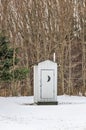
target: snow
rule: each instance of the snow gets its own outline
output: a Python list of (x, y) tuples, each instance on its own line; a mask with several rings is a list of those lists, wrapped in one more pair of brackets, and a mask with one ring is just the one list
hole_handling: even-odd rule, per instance
[(72, 96), (64, 95), (62, 96), (58, 96), (57, 99), (58, 101), (58, 105), (37, 105), (33, 104), (34, 102), (34, 97), (0, 97), (0, 130), (86, 130), (86, 97), (80, 96)]

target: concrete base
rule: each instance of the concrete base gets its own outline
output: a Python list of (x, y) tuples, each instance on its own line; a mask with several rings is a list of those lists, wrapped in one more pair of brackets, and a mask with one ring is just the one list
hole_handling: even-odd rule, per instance
[(37, 105), (58, 105), (58, 102), (38, 102)]

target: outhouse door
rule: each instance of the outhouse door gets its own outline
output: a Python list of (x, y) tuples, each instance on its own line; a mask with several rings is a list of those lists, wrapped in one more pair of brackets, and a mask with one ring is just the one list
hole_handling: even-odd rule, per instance
[(52, 99), (54, 95), (54, 70), (52, 69), (42, 69), (41, 72), (41, 79), (40, 88), (41, 86), (40, 93), (40, 97), (43, 99), (50, 99), (48, 98)]

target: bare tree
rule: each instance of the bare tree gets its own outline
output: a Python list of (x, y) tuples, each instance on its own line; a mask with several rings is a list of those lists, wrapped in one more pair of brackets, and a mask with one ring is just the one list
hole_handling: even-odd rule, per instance
[[(17, 95), (19, 94), (22, 95), (31, 95), (33, 92), (33, 66), (44, 60), (48, 59), (53, 60), (53, 54), (55, 51), (56, 55), (56, 61), (59, 66), (58, 69), (58, 93), (61, 94), (77, 94), (82, 93), (84, 96), (86, 92), (86, 37), (86, 15), (85, 17), (86, 9), (86, 2), (85, 0), (81, 1), (75, 0), (34, 0), (1, 0), (0, 3), (0, 30), (4, 30), (6, 35), (9, 36), (11, 42), (10, 46), (15, 47), (13, 48), (19, 47), (19, 55), (18, 55), (21, 61), (21, 62), (17, 67), (22, 67), (22, 66), (26, 67), (30, 69), (30, 72), (26, 80), (19, 82), (12, 82), (10, 92), (8, 93), (12, 94), (13, 92), (12, 91), (16, 91)], [(15, 48), (14, 50), (14, 60), (15, 58)], [(14, 63), (14, 70), (16, 66)], [(7, 91), (6, 89), (5, 94), (6, 96)]]

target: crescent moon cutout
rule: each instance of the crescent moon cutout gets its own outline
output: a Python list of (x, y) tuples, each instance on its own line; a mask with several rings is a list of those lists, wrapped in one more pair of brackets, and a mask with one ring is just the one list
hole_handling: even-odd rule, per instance
[(48, 82), (52, 79), (51, 78), (48, 74), (48, 78), (47, 82)]

